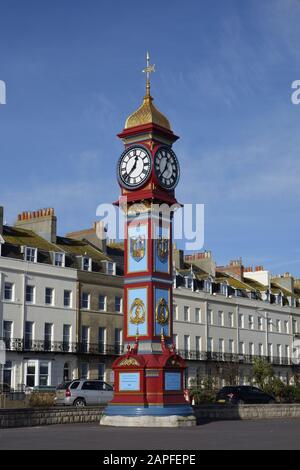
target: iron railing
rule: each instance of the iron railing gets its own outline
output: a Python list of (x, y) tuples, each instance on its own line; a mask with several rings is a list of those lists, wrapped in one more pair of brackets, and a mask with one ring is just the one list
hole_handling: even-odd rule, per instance
[(56, 341), (54, 342), (47, 340), (46, 341), (40, 340), (32, 340), (16, 338), (9, 339), (5, 338), (3, 340), (6, 346), (6, 351), (25, 352), (43, 352), (48, 353), (52, 352), (55, 353), (84, 354), (107, 355), (112, 355), (116, 356), (121, 355), (124, 351), (123, 345), (117, 344), (110, 345), (101, 343), (100, 344), (83, 342), (66, 342), (64, 341), (60, 342)]
[(269, 363), (276, 365), (292, 365), (292, 361), (291, 358), (283, 357), (276, 357), (251, 355), (239, 354), (221, 353), (211, 352), (203, 352), (192, 350), (178, 350), (179, 354), (186, 360), (194, 360), (210, 362), (222, 362), (226, 363), (247, 364), (252, 364), (258, 359), (262, 359)]

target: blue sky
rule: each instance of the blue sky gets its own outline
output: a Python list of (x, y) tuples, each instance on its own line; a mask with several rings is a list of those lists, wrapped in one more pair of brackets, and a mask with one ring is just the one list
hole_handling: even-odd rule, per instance
[(300, 107), (291, 104), (291, 83), (300, 77), (300, 2), (296, 0), (193, 0), (153, 1), (47, 0), (0, 0), (0, 79), (7, 83), (7, 104), (0, 107), (1, 204), (5, 206), (5, 220), (11, 224), (20, 211), (55, 206), (61, 233), (90, 226), (94, 219), (98, 203), (114, 201), (119, 192), (115, 176), (115, 166), (123, 145), (115, 136), (123, 128), (126, 116), (138, 107), (144, 93), (144, 77), (140, 70), (144, 67), (145, 53), (149, 50), (158, 70), (152, 80), (152, 91), (157, 107), (168, 116), (175, 132), (182, 138), (173, 146), (181, 162), (182, 178), (177, 193), (180, 200), (186, 203), (204, 203), (206, 212), (205, 249), (211, 249), (219, 265), (242, 256), (246, 265), (263, 264), (275, 273), (290, 271), (300, 277), (300, 184)]

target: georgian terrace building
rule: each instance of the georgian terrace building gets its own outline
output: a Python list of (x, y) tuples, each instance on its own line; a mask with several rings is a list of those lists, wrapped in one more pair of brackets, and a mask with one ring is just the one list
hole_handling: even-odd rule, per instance
[(185, 256), (180, 252), (175, 253), (176, 268), (174, 274), (174, 284), (176, 288), (174, 292), (175, 342), (178, 349), (188, 363), (187, 380), (189, 384), (208, 376), (216, 378), (219, 386), (225, 383), (235, 383), (246, 384), (251, 382), (253, 360), (257, 357), (262, 357), (273, 365), (276, 374), (284, 381), (291, 382), (299, 375), (299, 368), (292, 362), (293, 344), (294, 340), (299, 338), (300, 325), (299, 290), (298, 283), (288, 274), (274, 278), (260, 266), (254, 270), (243, 267), (241, 260), (231, 262), (228, 267), (216, 267), (210, 252), (200, 253), (190, 256)]
[(114, 261), (90, 241), (57, 236), (56, 229), (57, 221), (53, 209), (48, 209), (20, 214), (14, 227), (3, 225), (3, 208), (0, 212), (0, 240), (1, 244), (0, 269), (0, 336), (4, 341), (6, 349), (6, 360), (2, 380), (15, 390), (22, 390), (27, 387), (53, 387), (67, 378), (72, 379), (80, 376), (109, 377), (106, 365), (112, 363), (116, 355), (120, 354), (122, 339), (122, 279), (121, 274)]

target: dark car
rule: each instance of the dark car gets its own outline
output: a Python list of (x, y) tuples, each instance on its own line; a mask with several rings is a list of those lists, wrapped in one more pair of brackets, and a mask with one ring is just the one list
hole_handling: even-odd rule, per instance
[(251, 386), (232, 386), (222, 388), (217, 395), (216, 401), (220, 404), (257, 404), (275, 404), (276, 400), (274, 396), (267, 394), (258, 388)]

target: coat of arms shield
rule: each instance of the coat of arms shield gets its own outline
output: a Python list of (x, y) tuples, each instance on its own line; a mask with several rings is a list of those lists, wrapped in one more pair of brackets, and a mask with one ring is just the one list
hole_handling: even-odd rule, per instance
[(140, 262), (145, 256), (146, 252), (146, 239), (144, 235), (140, 235), (136, 237), (132, 237), (130, 240), (130, 252), (132, 257), (136, 262)]

